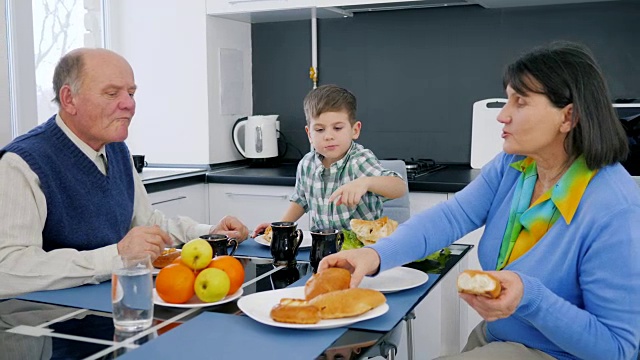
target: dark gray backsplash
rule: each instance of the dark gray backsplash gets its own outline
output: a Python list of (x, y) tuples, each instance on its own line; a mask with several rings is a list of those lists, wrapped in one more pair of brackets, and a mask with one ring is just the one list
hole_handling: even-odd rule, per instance
[[(636, 2), (607, 2), (601, 3), (504, 9), (485, 9), (478, 6), (358, 13), (352, 18), (318, 20), (319, 84), (335, 83), (352, 91), (358, 99), (357, 117), (364, 124), (359, 142), (374, 151), (379, 158), (432, 158), (439, 162), (469, 163), (472, 113), (472, 104), (477, 100), (504, 96), (501, 80), (503, 67), (529, 49), (556, 40), (580, 41), (590, 47), (601, 65), (608, 81), (612, 98), (640, 98), (640, 5)], [(280, 114), (282, 133), (305, 154), (310, 147), (304, 129), (305, 124), (302, 101), (312, 85), (308, 75), (311, 62), (310, 21), (296, 21), (252, 24), (253, 78), (254, 114)], [(290, 147), (286, 157), (298, 157), (297, 152)]]

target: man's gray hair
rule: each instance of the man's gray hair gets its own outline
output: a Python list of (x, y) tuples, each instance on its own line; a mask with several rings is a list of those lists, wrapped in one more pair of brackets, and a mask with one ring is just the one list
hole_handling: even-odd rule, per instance
[(84, 63), (82, 53), (81, 51), (71, 51), (61, 58), (55, 68), (53, 79), (53, 88), (55, 95), (54, 99), (52, 101), (56, 102), (59, 106), (61, 105), (60, 94), (61, 88), (65, 85), (69, 85), (71, 89), (72, 93), (77, 93), (81, 84), (81, 75), (84, 68)]

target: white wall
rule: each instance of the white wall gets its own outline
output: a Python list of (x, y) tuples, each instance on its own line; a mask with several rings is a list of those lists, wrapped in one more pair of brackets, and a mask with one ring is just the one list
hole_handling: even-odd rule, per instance
[[(127, 142), (133, 153), (145, 154), (149, 163), (202, 165), (236, 160), (241, 158), (233, 147), (230, 134), (235, 119), (251, 114), (251, 61), (250, 24), (215, 18), (206, 16), (205, 1), (155, 0), (113, 0), (109, 3), (109, 47), (127, 58), (133, 68), (138, 89), (136, 95), (137, 109)], [(241, 80), (232, 79), (239, 83), (240, 93), (233, 99), (238, 101), (237, 112), (222, 114), (220, 85), (219, 54), (221, 49), (234, 49), (242, 54)]]
[(138, 89), (136, 94), (137, 108), (127, 141), (132, 153), (146, 154), (148, 163), (187, 164), (208, 164), (209, 145), (207, 60), (205, 7), (203, 1), (155, 0), (110, 0), (110, 45), (113, 50), (123, 55), (132, 64)]
[[(252, 114), (252, 77), (251, 54), (251, 24), (207, 16), (207, 42), (208, 64), (209, 108), (209, 120), (211, 125), (209, 129), (210, 146), (209, 153), (210, 163), (219, 163), (243, 159), (236, 149), (231, 138), (231, 133), (233, 125), (237, 119)], [(222, 107), (220, 53), (220, 49), (232, 49), (242, 54), (242, 79), (235, 79), (242, 84), (242, 97), (238, 101), (239, 112), (225, 113)]]

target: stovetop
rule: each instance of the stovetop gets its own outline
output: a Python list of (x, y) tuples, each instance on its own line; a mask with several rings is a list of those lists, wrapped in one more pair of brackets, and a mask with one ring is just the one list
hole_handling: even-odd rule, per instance
[(424, 175), (438, 171), (446, 168), (446, 165), (438, 164), (432, 159), (416, 159), (412, 158), (403, 160), (406, 164), (407, 176), (408, 180), (414, 180), (419, 177)]

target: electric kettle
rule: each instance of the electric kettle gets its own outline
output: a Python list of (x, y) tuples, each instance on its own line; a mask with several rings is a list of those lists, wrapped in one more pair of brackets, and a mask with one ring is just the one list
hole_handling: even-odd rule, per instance
[[(272, 158), (278, 156), (277, 128), (276, 123), (278, 115), (269, 115), (257, 116), (250, 116), (237, 120), (232, 129), (233, 141), (236, 148), (245, 158), (258, 159)], [(244, 126), (244, 149), (240, 144), (238, 133)]]

